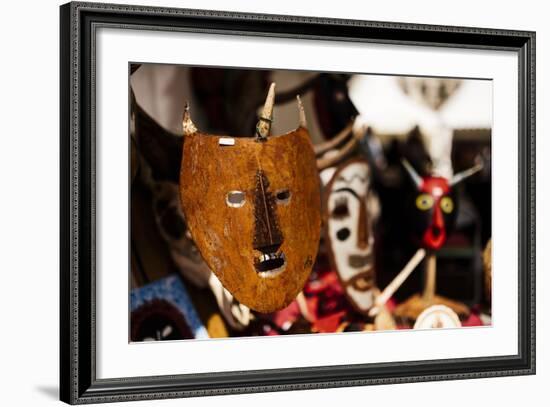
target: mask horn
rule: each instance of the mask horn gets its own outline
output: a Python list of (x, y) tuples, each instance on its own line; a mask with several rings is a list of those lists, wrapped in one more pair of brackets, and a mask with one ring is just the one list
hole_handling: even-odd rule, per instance
[(299, 95), (297, 95), (296, 98), (297, 98), (299, 113), (299, 127), (306, 129), (307, 127), (307, 122), (303, 105), (301, 99)]
[(422, 184), (422, 179), (420, 176), (412, 166), (407, 159), (402, 159), (402, 163), (412, 180), (418, 189)]
[(258, 141), (265, 141), (270, 134), (271, 127), (273, 116), (273, 109), (275, 97), (275, 83), (271, 83), (266, 99), (263, 109), (262, 113), (256, 126), (256, 137)]
[(459, 183), (465, 179), (473, 175), (483, 169), (483, 164), (478, 164), (471, 168), (456, 174), (453, 176), (449, 184), (451, 187)]
[(189, 104), (190, 103), (186, 102), (183, 117), (182, 123), (183, 129), (183, 135), (186, 136), (190, 135), (197, 132), (198, 131), (196, 127), (192, 121), (191, 118), (189, 110)]

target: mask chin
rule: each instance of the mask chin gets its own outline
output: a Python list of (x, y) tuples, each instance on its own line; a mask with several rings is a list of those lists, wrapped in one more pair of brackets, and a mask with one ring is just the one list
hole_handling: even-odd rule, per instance
[(343, 282), (347, 298), (356, 310), (362, 313), (367, 313), (374, 304), (374, 288), (375, 290), (374, 274), (372, 266), (367, 266), (360, 270), (354, 270), (351, 274), (353, 273), (353, 277)]
[(352, 302), (355, 308), (361, 312), (367, 312), (374, 304), (374, 292), (372, 289), (364, 291), (365, 290), (358, 290), (354, 287), (350, 285), (346, 288), (346, 292), (348, 297)]

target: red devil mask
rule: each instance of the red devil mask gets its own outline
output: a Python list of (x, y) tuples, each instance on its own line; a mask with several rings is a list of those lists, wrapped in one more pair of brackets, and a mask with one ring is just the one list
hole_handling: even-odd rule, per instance
[(480, 170), (482, 166), (478, 165), (470, 169), (455, 175), (450, 181), (443, 177), (433, 176), (420, 177), (408, 161), (403, 161), (403, 164), (417, 188), (417, 193), (415, 197), (414, 206), (413, 232), (415, 239), (419, 245), (428, 250), (437, 251), (445, 244), (450, 231), (453, 227), (456, 219), (457, 209), (457, 205), (454, 194), (453, 186), (464, 179)]

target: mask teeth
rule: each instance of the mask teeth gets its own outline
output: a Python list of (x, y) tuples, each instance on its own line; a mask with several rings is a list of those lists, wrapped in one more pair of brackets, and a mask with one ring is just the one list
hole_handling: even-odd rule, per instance
[(270, 253), (268, 254), (261, 254), (259, 258), (259, 261), (262, 262), (270, 260), (274, 260), (280, 258), (278, 257), (284, 258), (284, 256), (280, 256), (276, 253)]

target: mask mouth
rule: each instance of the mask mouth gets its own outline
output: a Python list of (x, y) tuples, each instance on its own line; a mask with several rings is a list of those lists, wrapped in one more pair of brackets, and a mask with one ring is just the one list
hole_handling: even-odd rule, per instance
[(278, 253), (274, 252), (275, 253), (263, 253), (256, 259), (255, 266), (257, 272), (260, 277), (265, 278), (272, 278), (281, 273), (286, 267), (286, 259), (283, 252)]
[(367, 279), (363, 277), (357, 279), (355, 279), (351, 285), (349, 286), (359, 292), (365, 292), (369, 291), (373, 288), (374, 288), (372, 281)]
[(424, 236), (424, 246), (432, 250), (438, 250), (442, 247), (445, 242), (446, 238), (446, 232), (443, 228), (433, 225), (429, 227)]
[(365, 292), (369, 291), (374, 288), (374, 272), (372, 267), (364, 271), (357, 274), (347, 281), (345, 284), (347, 287), (352, 288), (356, 291), (361, 292)]
[(436, 239), (438, 239), (442, 233), (442, 229), (440, 227), (432, 226), (431, 231), (432, 236)]
[(351, 268), (358, 269), (364, 268), (370, 264), (371, 257), (370, 254), (365, 255), (361, 255), (356, 254), (352, 255), (348, 255), (348, 264)]

